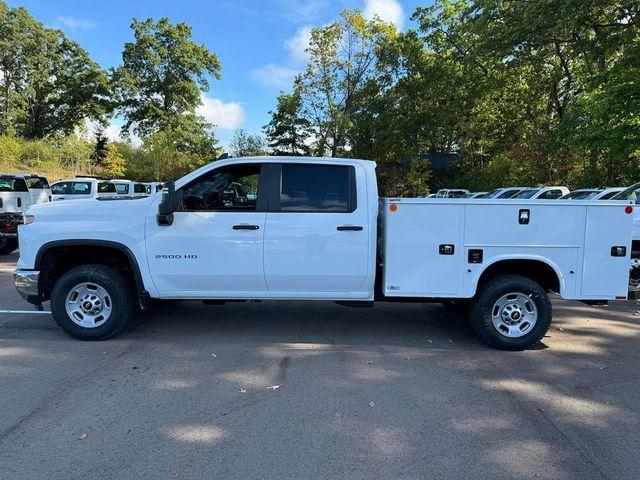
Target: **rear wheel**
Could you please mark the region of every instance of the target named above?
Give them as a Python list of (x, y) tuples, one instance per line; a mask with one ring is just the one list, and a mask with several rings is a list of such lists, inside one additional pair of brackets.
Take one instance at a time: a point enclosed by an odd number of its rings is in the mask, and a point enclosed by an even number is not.
[(54, 319), (63, 330), (74, 338), (86, 340), (103, 340), (115, 335), (121, 331), (133, 315), (135, 308), (135, 297), (130, 284), (122, 273), (109, 266), (97, 264), (91, 264), (74, 268), (62, 276), (56, 283), (53, 289), (51, 299), (51, 309)]
[(18, 246), (18, 242), (17, 238), (2, 237), (0, 240), (0, 255), (5, 255), (10, 253), (14, 251)]
[(552, 308), (550, 300), (545, 290), (535, 282), (525, 277), (517, 275), (504, 275), (494, 277), (485, 284), (470, 308), (471, 325), (477, 335), (486, 343), (495, 348), (507, 350), (521, 350), (529, 347), (539, 341), (548, 331), (552, 318)]

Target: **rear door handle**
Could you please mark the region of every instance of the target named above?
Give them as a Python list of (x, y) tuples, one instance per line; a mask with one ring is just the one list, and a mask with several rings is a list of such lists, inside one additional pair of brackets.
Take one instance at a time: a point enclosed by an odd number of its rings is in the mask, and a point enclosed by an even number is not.
[(338, 226), (337, 229), (339, 231), (362, 231), (363, 229), (363, 227), (361, 226), (345, 225), (341, 226)]
[(259, 225), (241, 224), (239, 225), (234, 225), (233, 228), (235, 230), (255, 230), (259, 229)]

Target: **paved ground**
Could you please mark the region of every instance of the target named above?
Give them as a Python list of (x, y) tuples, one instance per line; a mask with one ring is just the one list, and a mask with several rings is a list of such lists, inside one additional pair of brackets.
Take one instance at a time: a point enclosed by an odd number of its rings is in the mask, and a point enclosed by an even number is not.
[[(600, 309), (555, 300), (556, 322), (539, 349), (515, 353), (492, 351), (478, 344), (464, 320), (439, 305), (402, 304), (380, 305), (373, 309), (350, 309), (329, 303), (270, 302), (216, 306), (189, 303), (157, 309), (116, 339), (98, 343), (79, 342), (66, 337), (46, 314), (0, 314), (0, 479), (140, 478), (417, 479), (513, 479), (636, 479), (640, 473), (640, 327), (631, 302)], [(0, 272), (0, 309), (28, 309), (13, 290), (9, 271)], [(16, 258), (8, 258), (0, 268), (11, 269)]]

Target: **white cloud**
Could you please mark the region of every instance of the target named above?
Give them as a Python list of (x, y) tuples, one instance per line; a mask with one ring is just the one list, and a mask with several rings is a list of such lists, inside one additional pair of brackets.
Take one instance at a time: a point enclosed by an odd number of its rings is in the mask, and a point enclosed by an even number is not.
[(365, 0), (364, 13), (365, 18), (370, 19), (377, 15), (381, 20), (395, 24), (399, 29), (403, 29), (404, 19), (404, 12), (401, 5), (399, 4), (397, 0)]
[(88, 30), (94, 28), (97, 24), (93, 21), (88, 19), (72, 17), (68, 16), (58, 16), (56, 19), (58, 23), (68, 28), (71, 32), (75, 32), (81, 30)]
[(291, 57), (298, 62), (306, 62), (308, 59), (308, 54), (305, 50), (308, 48), (311, 36), (312, 26), (304, 26), (299, 28), (293, 36), (285, 40), (284, 45), (287, 50), (289, 50)]
[(220, 129), (232, 130), (241, 126), (245, 118), (245, 113), (243, 108), (239, 103), (231, 101), (226, 103), (217, 98), (211, 98), (204, 95), (201, 96), (201, 105), (196, 109), (196, 113), (204, 117), (206, 121), (210, 122)]
[(299, 72), (298, 70), (285, 67), (270, 63), (262, 67), (255, 69), (251, 72), (252, 76), (256, 81), (264, 86), (278, 88), (287, 88), (291, 86), (296, 76)]

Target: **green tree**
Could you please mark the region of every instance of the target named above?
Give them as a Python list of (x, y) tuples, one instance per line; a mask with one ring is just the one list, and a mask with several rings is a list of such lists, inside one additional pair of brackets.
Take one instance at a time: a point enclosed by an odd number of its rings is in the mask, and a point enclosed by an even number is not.
[(111, 109), (109, 83), (107, 75), (78, 44), (66, 38), (62, 31), (45, 28), (23, 8), (10, 9), (0, 0), (0, 103), (2, 110), (0, 117), (0, 133), (7, 133), (11, 127), (17, 134), (27, 138), (39, 138), (59, 134), (69, 134), (86, 119), (101, 120)]
[(230, 143), (230, 155), (233, 157), (262, 156), (267, 154), (267, 146), (264, 138), (258, 134), (251, 134), (243, 129), (236, 129), (234, 132), (233, 137)]
[(324, 27), (313, 29), (308, 50), (309, 58), (306, 70), (300, 79), (306, 118), (311, 122), (315, 131), (315, 151), (319, 154), (327, 154), (333, 157), (345, 154), (350, 148), (349, 138), (353, 120), (353, 114), (357, 107), (360, 90), (376, 73), (377, 46), (396, 33), (395, 26), (383, 22), (377, 17), (369, 21), (365, 20), (359, 11), (345, 10), (341, 15), (341, 19)]
[(300, 88), (296, 86), (293, 92), (289, 94), (281, 92), (277, 99), (277, 107), (275, 111), (270, 111), (271, 119), (263, 129), (267, 138), (268, 145), (273, 155), (289, 155), (294, 156), (309, 155), (311, 151), (309, 144), (312, 135), (311, 122), (302, 115), (302, 110), (303, 106)]
[(171, 24), (168, 18), (162, 18), (156, 22), (152, 19), (141, 21), (134, 19), (131, 25), (135, 40), (124, 45), (123, 64), (113, 72), (113, 77), (119, 111), (126, 121), (123, 127), (123, 134), (127, 135), (131, 129), (142, 137), (147, 137), (159, 132), (166, 132), (178, 141), (177, 147), (205, 154), (212, 152), (216, 143), (209, 125), (195, 112), (201, 101), (201, 92), (209, 90), (209, 75), (219, 79), (221, 67), (217, 56), (205, 47), (193, 41), (191, 27), (185, 23)]
[(105, 176), (114, 178), (117, 177), (123, 177), (126, 171), (126, 161), (120, 153), (116, 143), (108, 143), (105, 148), (103, 158), (100, 167), (100, 173)]

